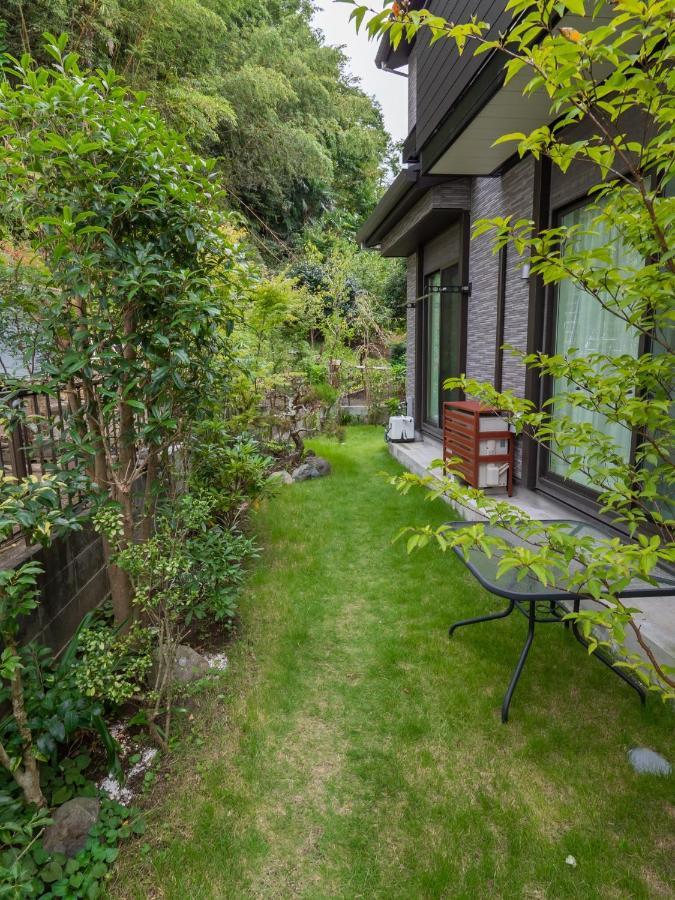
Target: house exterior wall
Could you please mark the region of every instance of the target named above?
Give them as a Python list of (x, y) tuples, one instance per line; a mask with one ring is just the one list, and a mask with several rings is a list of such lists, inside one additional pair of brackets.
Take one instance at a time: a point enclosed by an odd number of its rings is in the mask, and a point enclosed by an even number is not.
[(424, 276), (458, 262), (460, 251), (460, 223), (455, 223), (423, 246), (423, 272)]
[[(530, 287), (529, 278), (523, 278), (523, 266), (528, 260), (517, 255), (514, 247), (508, 247), (507, 254), (504, 317), (504, 343), (523, 351), (527, 349), (529, 291)], [(534, 161), (532, 157), (527, 158), (506, 172), (502, 179), (504, 207), (503, 214), (511, 215), (516, 219), (533, 217), (534, 177)], [(502, 389), (511, 391), (520, 397), (525, 395), (525, 368), (521, 361), (505, 350), (502, 362)]]
[[(406, 397), (408, 413), (414, 416), (417, 423), (417, 412), (415, 405), (417, 373), (416, 344), (416, 308), (408, 306), (406, 313), (407, 330), (406, 335)], [(416, 299), (417, 293), (418, 254), (414, 253), (407, 258), (406, 289), (408, 305)]]
[[(488, 233), (472, 239), (470, 244), (469, 275), (472, 285), (472, 294), (470, 298), (467, 333), (467, 375), (471, 378), (494, 383), (497, 340), (498, 293), (499, 285), (499, 256), (493, 252), (493, 236)], [(472, 188), (471, 217), (472, 226), (481, 218), (510, 215), (515, 218), (532, 218), (534, 189), (534, 160), (530, 156), (511, 168), (503, 176), (474, 178)], [(522, 277), (522, 268), (526, 260), (518, 257), (513, 248), (509, 246), (507, 253), (504, 301), (504, 343), (525, 351), (527, 343), (528, 321), (529, 279)], [(523, 397), (525, 389), (525, 366), (506, 350), (501, 361), (502, 389), (511, 391)], [(522, 449), (518, 440), (516, 446), (515, 471), (516, 477), (522, 477)]]
[(415, 127), (417, 118), (417, 55), (414, 49), (410, 56), (408, 64), (408, 134)]
[[(441, 40), (431, 45), (432, 34), (428, 29), (423, 29), (416, 37), (415, 52), (417, 56), (416, 91), (416, 124), (418, 149), (429, 138), (455, 103), (484, 62), (486, 57), (465, 52), (460, 58), (456, 48), (447, 41)], [(467, 22), (472, 14), (479, 20), (491, 23), (486, 37), (495, 38), (506, 29), (512, 18), (511, 12), (506, 10), (503, 0), (479, 0), (468, 9), (464, 0), (432, 0), (424, 5), (433, 13), (450, 21)]]

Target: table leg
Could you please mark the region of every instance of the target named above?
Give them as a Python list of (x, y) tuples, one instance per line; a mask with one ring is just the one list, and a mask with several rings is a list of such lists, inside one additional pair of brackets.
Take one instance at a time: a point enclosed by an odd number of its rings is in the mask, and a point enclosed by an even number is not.
[(457, 628), (472, 624), (495, 620), (506, 617), (512, 613), (515, 607), (515, 601), (511, 600), (507, 608), (499, 612), (477, 617), (459, 621), (453, 624), (449, 630), (449, 638)]
[(509, 708), (514, 692), (523, 669), (533, 640), (535, 627), (536, 604), (533, 600), (530, 604), (528, 616), (528, 632), (527, 637), (503, 701), (501, 715), (502, 723), (508, 722)]
[[(598, 648), (592, 654), (615, 673), (620, 678), (632, 687), (638, 694), (643, 705), (646, 703), (646, 698), (647, 692), (643, 685), (632, 678), (620, 668), (615, 667), (611, 659), (604, 655), (604, 653)], [(579, 629), (578, 620), (574, 620), (572, 626), (573, 633), (578, 642), (587, 649), (590, 643), (588, 642)]]

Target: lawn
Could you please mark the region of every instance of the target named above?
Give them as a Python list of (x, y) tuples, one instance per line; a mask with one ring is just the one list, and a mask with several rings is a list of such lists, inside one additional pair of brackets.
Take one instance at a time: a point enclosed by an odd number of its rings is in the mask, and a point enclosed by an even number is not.
[(483, 592), (454, 556), (429, 548), (411, 557), (394, 537), (402, 525), (447, 520), (449, 507), (414, 493), (402, 499), (378, 474), (400, 469), (387, 453), (380, 428), (350, 428), (345, 444), (317, 439), (313, 449), (331, 460), (335, 472), (326, 479), (285, 487), (257, 513), (255, 524), (263, 549), (242, 601), (242, 637), (232, 649), (228, 689), (206, 699), (195, 729), (204, 741), (178, 751), (173, 778), (150, 814), (149, 845), (128, 851), (110, 888), (113, 896), (185, 898), (643, 898), (672, 897), (675, 814), (673, 779), (634, 774), (625, 755), (632, 746), (643, 744), (673, 757), (673, 713), (654, 698), (642, 709), (635, 694), (583, 651), (562, 627), (542, 626), (516, 693), (508, 725), (500, 724), (501, 699), (524, 639), (526, 623), (520, 616), (463, 630), (449, 642), (446, 628), (454, 619), (491, 610), (499, 601)]

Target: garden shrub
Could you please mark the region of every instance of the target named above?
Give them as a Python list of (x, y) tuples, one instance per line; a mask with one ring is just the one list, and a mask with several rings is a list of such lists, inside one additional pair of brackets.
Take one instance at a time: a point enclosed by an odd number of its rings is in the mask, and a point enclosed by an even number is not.
[(144, 689), (146, 678), (152, 664), (151, 653), (152, 635), (137, 621), (133, 622), (128, 630), (123, 631), (112, 622), (112, 617), (102, 610), (90, 625), (81, 630), (76, 661), (74, 665), (74, 679), (83, 696), (95, 698), (109, 707), (118, 707), (138, 696)]
[(268, 487), (268, 479), (272, 464), (272, 458), (264, 452), (259, 442), (252, 437), (234, 436), (228, 432), (222, 420), (208, 420), (195, 426), (190, 452), (190, 483), (195, 490), (208, 495), (211, 503), (211, 511), (223, 526), (234, 526), (239, 522), (250, 504), (263, 496)]

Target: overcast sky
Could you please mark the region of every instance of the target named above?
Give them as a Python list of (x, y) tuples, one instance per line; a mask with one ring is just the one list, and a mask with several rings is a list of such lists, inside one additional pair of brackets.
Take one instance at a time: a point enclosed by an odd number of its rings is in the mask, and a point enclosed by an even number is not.
[(317, 10), (314, 16), (314, 24), (324, 32), (327, 44), (336, 45), (343, 45), (350, 62), (350, 73), (359, 78), (363, 89), (378, 100), (382, 108), (385, 125), (394, 140), (398, 141), (407, 137), (407, 83), (402, 77), (376, 69), (374, 61), (378, 45), (377, 41), (368, 41), (364, 27), (357, 36), (353, 22), (348, 21), (352, 7), (343, 3), (336, 3), (331, 0), (314, 0)]

